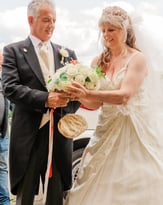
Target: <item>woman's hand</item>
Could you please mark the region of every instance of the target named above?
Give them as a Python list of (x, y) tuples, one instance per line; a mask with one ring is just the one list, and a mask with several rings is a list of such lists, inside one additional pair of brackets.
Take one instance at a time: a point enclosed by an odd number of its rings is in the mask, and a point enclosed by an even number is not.
[(82, 98), (86, 98), (87, 94), (88, 94), (88, 90), (83, 86), (79, 83), (77, 82), (73, 82), (72, 84), (67, 87), (66, 91), (69, 95), (70, 93), (71, 98), (70, 96), (70, 100), (78, 100)]
[(84, 87), (84, 86), (77, 82), (73, 82), (72, 84), (67, 87), (66, 91), (71, 97), (70, 96), (70, 101), (78, 101), (84, 105), (86, 107), (90, 109), (93, 109), (94, 110), (99, 108), (102, 104), (102, 102), (96, 97), (98, 92), (99, 91), (91, 90), (90, 90)]

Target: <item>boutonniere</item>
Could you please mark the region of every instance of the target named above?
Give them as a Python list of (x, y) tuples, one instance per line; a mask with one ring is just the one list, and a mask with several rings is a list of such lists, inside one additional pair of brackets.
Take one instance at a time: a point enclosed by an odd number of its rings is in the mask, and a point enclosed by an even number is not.
[(61, 55), (61, 61), (60, 62), (63, 66), (65, 64), (64, 61), (65, 58), (70, 56), (69, 55), (69, 54), (67, 50), (63, 47), (60, 49), (59, 48), (59, 52)]

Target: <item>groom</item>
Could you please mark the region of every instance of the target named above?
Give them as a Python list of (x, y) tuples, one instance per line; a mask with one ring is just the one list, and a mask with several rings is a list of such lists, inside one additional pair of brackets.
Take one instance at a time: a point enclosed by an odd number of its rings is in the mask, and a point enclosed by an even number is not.
[[(9, 163), (10, 171), (11, 193), (17, 195), (16, 205), (33, 205), (34, 195), (38, 193), (39, 182), (41, 177), (44, 186), (45, 178), (45, 174), (47, 167), (49, 135), (49, 113), (50, 109), (55, 107), (54, 114), (54, 135), (52, 165), (52, 175), (49, 179), (46, 201), (46, 205), (63, 205), (63, 192), (70, 189), (72, 180), (71, 176), (72, 160), (72, 140), (66, 138), (59, 133), (57, 125), (61, 117), (68, 113), (75, 112), (79, 107), (79, 102), (69, 102), (69, 97), (66, 93), (48, 92), (46, 85), (49, 75), (54, 74), (56, 70), (63, 66), (63, 58), (67, 63), (72, 59), (77, 59), (74, 51), (67, 49), (66, 50), (69, 55), (63, 56), (59, 49), (63, 48), (59, 45), (53, 44), (50, 40), (54, 30), (56, 18), (56, 11), (52, 1), (48, 0), (32, 0), (28, 6), (28, 20), (30, 31), (28, 38), (22, 41), (8, 45), (4, 49), (4, 59), (2, 76), (4, 92), (8, 99), (15, 104), (15, 106), (12, 123), (11, 134)], [(48, 67), (40, 53), (41, 48), (40, 44), (45, 43), (46, 42), (47, 47), (46, 54), (50, 66)]]

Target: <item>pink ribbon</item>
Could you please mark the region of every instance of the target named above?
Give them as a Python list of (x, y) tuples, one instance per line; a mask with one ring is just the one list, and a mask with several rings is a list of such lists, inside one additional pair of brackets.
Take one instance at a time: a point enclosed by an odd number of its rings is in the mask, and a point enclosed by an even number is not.
[(48, 157), (47, 168), (45, 176), (44, 192), (43, 197), (43, 202), (45, 205), (47, 194), (48, 186), (49, 178), (53, 177), (52, 176), (52, 172), (53, 172), (52, 168), (52, 164), (53, 148), (53, 143), (54, 127), (54, 119), (53, 115), (54, 113), (54, 109), (51, 109), (50, 114), (49, 132), (49, 148)]

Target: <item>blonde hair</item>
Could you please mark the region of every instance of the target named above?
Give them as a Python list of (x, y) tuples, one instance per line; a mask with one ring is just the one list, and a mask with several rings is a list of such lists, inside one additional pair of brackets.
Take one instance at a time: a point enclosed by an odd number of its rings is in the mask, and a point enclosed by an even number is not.
[[(118, 28), (123, 30), (126, 35), (125, 38), (124, 43), (125, 43), (130, 47), (139, 50), (136, 46), (136, 39), (135, 34), (133, 29), (131, 20), (127, 12), (121, 8), (117, 6), (110, 6), (106, 8), (103, 11), (98, 23), (100, 29), (105, 24), (110, 24)], [(105, 41), (103, 38), (103, 48), (104, 48), (103, 52), (100, 57), (98, 61), (98, 65), (101, 66), (102, 66), (107, 62), (109, 62), (110, 58), (110, 48), (105, 45)]]

